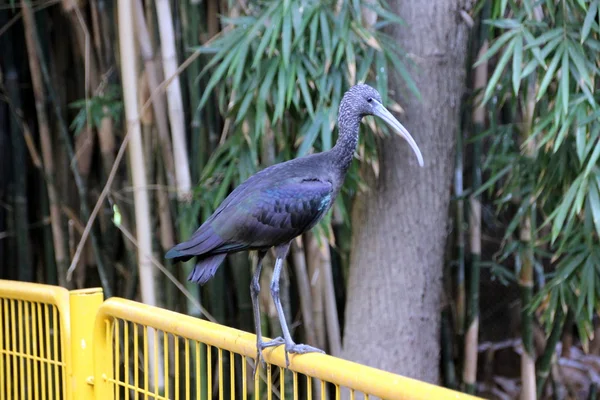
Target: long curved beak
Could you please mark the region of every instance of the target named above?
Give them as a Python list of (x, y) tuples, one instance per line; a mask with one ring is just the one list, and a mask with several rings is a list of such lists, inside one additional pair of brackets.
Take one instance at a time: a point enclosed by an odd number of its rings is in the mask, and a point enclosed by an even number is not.
[(402, 124), (381, 104), (377, 102), (377, 104), (374, 108), (374, 114), (385, 121), (396, 133), (407, 141), (417, 157), (419, 165), (422, 167), (424, 166), (423, 158), (420, 150), (416, 143), (410, 134)]

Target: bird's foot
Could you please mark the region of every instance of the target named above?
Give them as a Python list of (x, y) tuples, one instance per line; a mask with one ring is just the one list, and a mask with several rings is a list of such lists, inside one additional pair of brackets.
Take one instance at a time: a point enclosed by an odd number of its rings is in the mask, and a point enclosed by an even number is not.
[(285, 344), (285, 340), (281, 337), (277, 337), (273, 339), (265, 342), (260, 339), (257, 342), (257, 355), (255, 365), (254, 364), (253, 376), (256, 377), (256, 373), (259, 362), (263, 364), (263, 368), (266, 368), (266, 364), (262, 355), (262, 351), (266, 348), (279, 346)]
[(305, 344), (297, 344), (292, 341), (290, 343), (286, 343), (285, 348), (286, 369), (289, 365), (289, 360), (288, 353), (299, 354), (304, 354), (314, 352), (324, 354), (326, 353), (322, 350)]

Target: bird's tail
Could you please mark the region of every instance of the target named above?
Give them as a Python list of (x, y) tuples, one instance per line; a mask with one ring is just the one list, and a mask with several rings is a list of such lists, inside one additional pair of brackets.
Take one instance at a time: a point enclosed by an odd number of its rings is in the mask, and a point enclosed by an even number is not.
[(222, 253), (209, 256), (198, 261), (193, 270), (188, 277), (189, 281), (203, 285), (214, 276), (218, 268), (226, 256), (226, 253)]

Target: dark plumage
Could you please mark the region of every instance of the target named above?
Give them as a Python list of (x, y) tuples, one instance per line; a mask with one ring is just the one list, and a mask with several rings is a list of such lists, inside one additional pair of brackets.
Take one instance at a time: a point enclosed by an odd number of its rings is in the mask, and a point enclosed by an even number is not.
[[(273, 165), (255, 174), (235, 189), (188, 240), (177, 245), (167, 252), (166, 257), (179, 261), (185, 261), (197, 256), (197, 264), (188, 279), (203, 285), (213, 276), (227, 254), (244, 250), (258, 250), (259, 259), (251, 287), (257, 334), (258, 360), (264, 347), (286, 344), (286, 360), (288, 352), (301, 353), (320, 350), (304, 345), (295, 344), (291, 338), (279, 300), (279, 274), (291, 240), (312, 228), (330, 208), (339, 192), (357, 145), (359, 126), (364, 115), (375, 115), (381, 117), (400, 135), (407, 140), (417, 155), (419, 164), (423, 165), (421, 154), (413, 139), (400, 123), (383, 107), (379, 93), (368, 85), (360, 84), (352, 87), (345, 94), (340, 105), (338, 118), (339, 136), (337, 143), (331, 150)], [(260, 331), (260, 318), (257, 299), (259, 288), (258, 282), (263, 258), (267, 250), (274, 246), (277, 258), (270, 290), (278, 311), (284, 337), (263, 343)]]

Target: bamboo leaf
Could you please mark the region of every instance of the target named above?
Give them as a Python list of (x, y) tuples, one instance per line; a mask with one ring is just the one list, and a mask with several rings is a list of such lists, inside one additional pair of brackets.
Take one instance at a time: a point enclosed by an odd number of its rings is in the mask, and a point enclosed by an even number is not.
[(591, 2), (590, 6), (587, 11), (582, 28), (581, 33), (581, 44), (585, 41), (589, 34), (593, 23), (595, 19), (598, 9), (598, 2), (599, 1), (595, 0)]
[(252, 67), (255, 68), (257, 67), (260, 61), (264, 57), (264, 53), (267, 46), (272, 37), (276, 24), (271, 23), (263, 33), (262, 38), (256, 51), (255, 56), (253, 60)]
[(320, 22), (321, 38), (323, 42), (323, 49), (325, 53), (326, 57), (326, 62), (325, 71), (328, 71), (330, 65), (332, 60), (331, 34), (330, 33), (329, 26), (325, 12), (321, 12), (319, 16)]
[(569, 99), (569, 61), (568, 52), (564, 51), (562, 56), (561, 77), (560, 87), (562, 104), (563, 106), (563, 113), (566, 115), (568, 111)]
[(595, 167), (599, 157), (600, 157), (600, 144), (597, 143), (587, 164), (586, 168), (584, 172), (584, 176), (588, 176), (593, 168)]
[(309, 30), (310, 30), (309, 37), (309, 58), (314, 59), (315, 57), (315, 52), (317, 37), (317, 31), (319, 24), (319, 14), (315, 13), (312, 19)]
[(566, 218), (570, 210), (578, 190), (581, 183), (581, 179), (577, 178), (572, 184), (564, 197), (562, 201), (556, 210), (557, 214), (554, 218), (552, 229), (552, 238), (551, 240), (553, 244), (561, 232)]
[(278, 68), (277, 85), (277, 96), (275, 104), (274, 116), (273, 119), (274, 123), (278, 121), (283, 115), (286, 103), (285, 94), (286, 85), (285, 84), (285, 68)]
[(283, 64), (286, 68), (289, 66), (291, 50), (291, 40), (292, 26), (291, 13), (286, 11), (283, 22), (282, 31), (282, 46)]
[(513, 69), (512, 80), (514, 93), (518, 94), (521, 78), (522, 64), (523, 42), (523, 38), (519, 36), (515, 38), (515, 44), (513, 52)]
[(306, 155), (314, 143), (319, 132), (320, 131), (322, 114), (320, 112), (317, 118), (313, 119), (308, 129), (302, 138), (302, 142), (297, 152), (297, 157), (302, 157)]
[(510, 40), (518, 33), (512, 30), (506, 32), (499, 37), (495, 40), (493, 45), (477, 60), (473, 67), (476, 67), (493, 56)]
[(498, 62), (497, 66), (488, 83), (484, 94), (484, 98), (482, 103), (487, 103), (491, 97), (491, 96), (494, 91), (504, 69), (509, 60), (513, 50), (516, 41), (511, 41), (505, 50), (504, 53)]
[(332, 145), (332, 130), (330, 129), (329, 112), (328, 110), (323, 110), (321, 114), (322, 114), (321, 118), (321, 133), (322, 147), (322, 151), (327, 151), (331, 149)]
[(564, 51), (564, 47), (561, 47), (554, 55), (544, 76), (541, 83), (538, 91), (538, 95), (536, 96), (536, 100), (539, 101), (545, 93), (551, 81), (554, 77), (554, 73), (556, 70), (557, 66), (562, 54)]
[(599, 196), (600, 188), (596, 180), (592, 180), (592, 184), (589, 186), (589, 190), (588, 203), (591, 210), (593, 220), (596, 232), (600, 237), (600, 194)]
[(580, 52), (576, 50), (574, 46), (567, 45), (571, 58), (576, 66), (584, 82), (587, 83), (590, 88), (593, 87), (590, 79), (590, 75), (586, 66), (586, 61)]
[(304, 102), (312, 119), (315, 118), (314, 111), (313, 103), (311, 98), (309, 89), (307, 84), (305, 71), (302, 66), (298, 66), (297, 72), (298, 78), (298, 83), (303, 96)]

